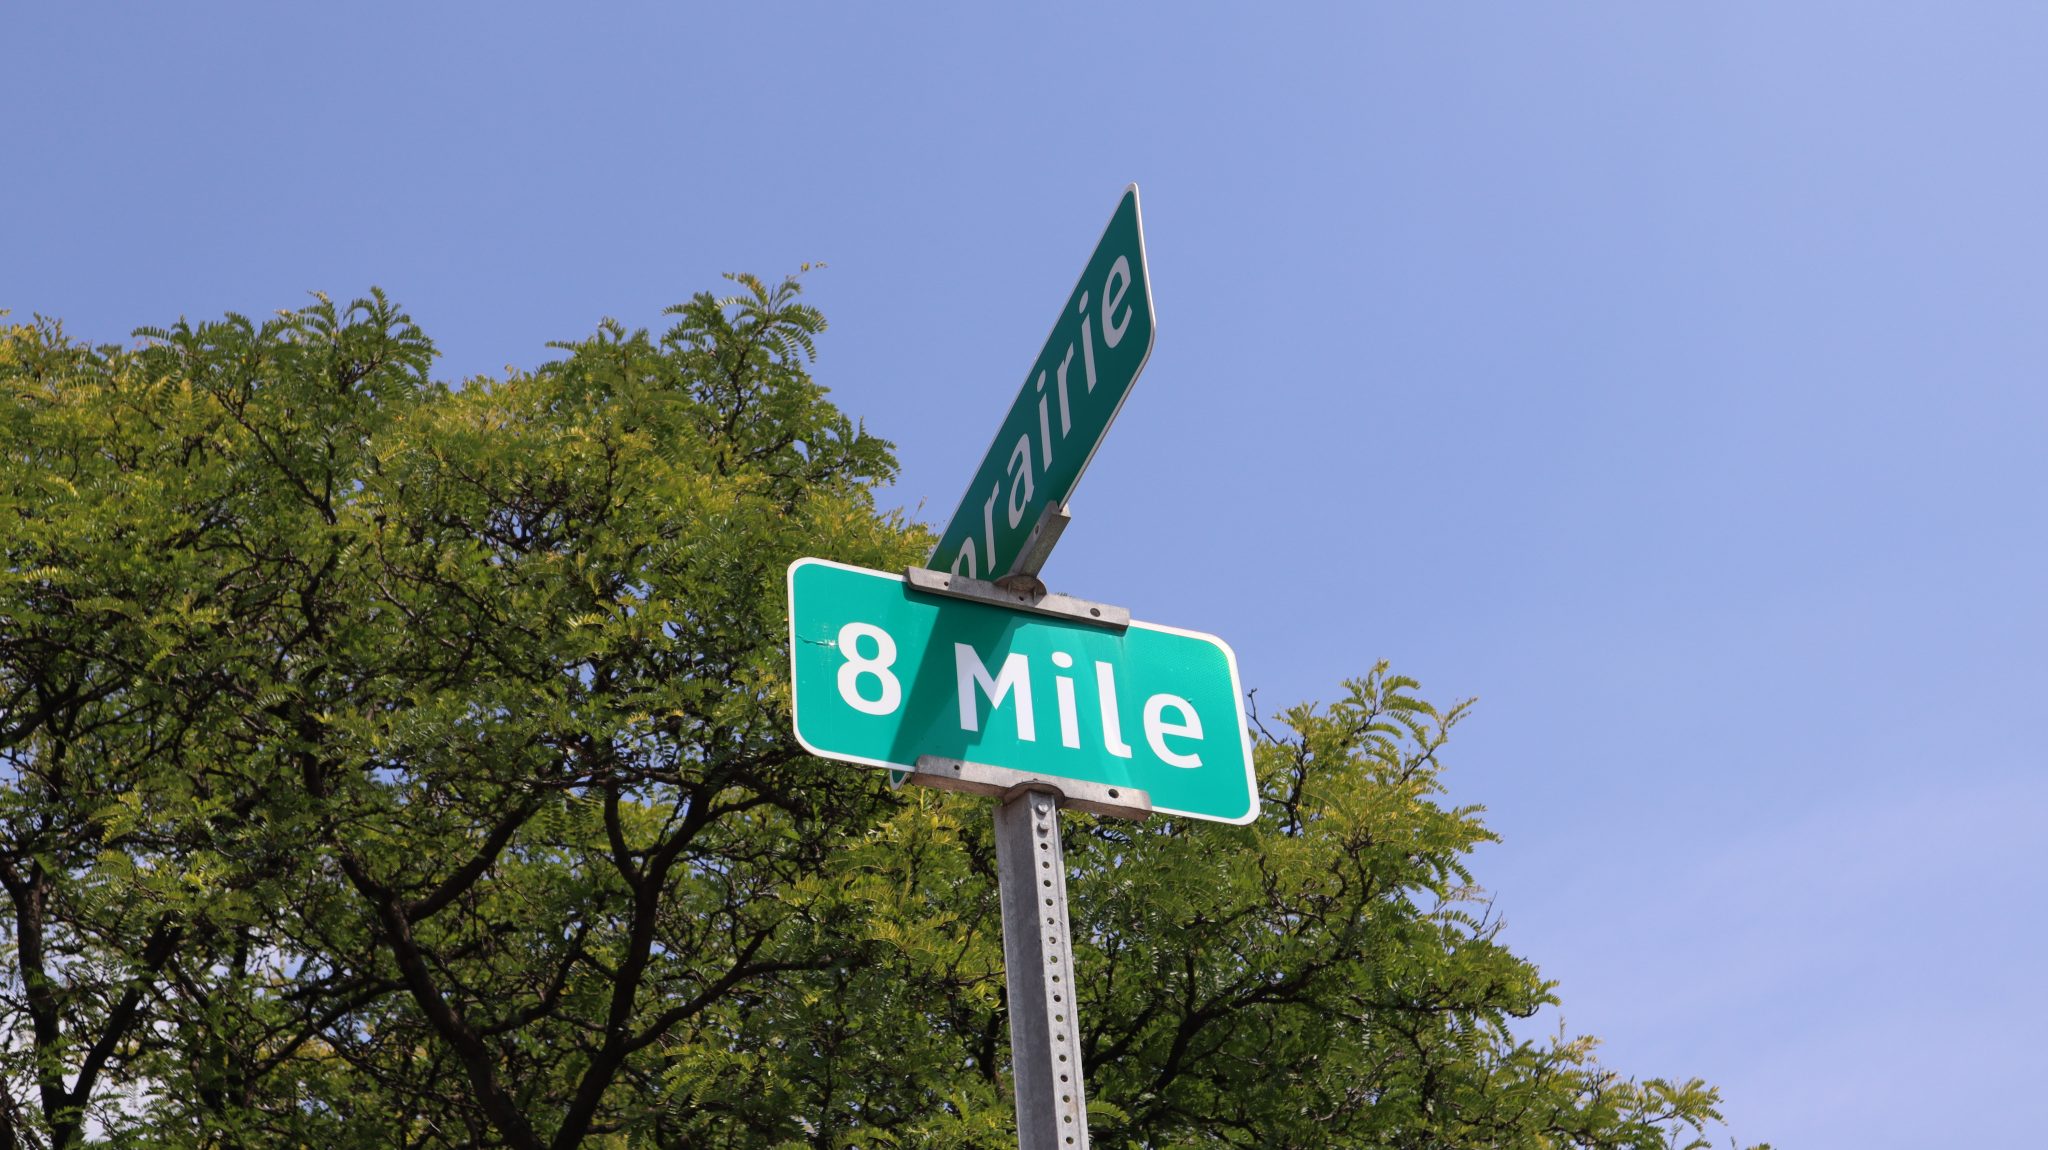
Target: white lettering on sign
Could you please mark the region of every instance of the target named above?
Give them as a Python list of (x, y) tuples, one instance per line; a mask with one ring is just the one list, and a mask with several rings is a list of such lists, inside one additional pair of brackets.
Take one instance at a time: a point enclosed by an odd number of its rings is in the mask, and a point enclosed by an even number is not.
[[(847, 660), (838, 670), (836, 681), (841, 698), (853, 708), (867, 714), (881, 716), (893, 713), (901, 703), (901, 683), (888, 669), (897, 658), (897, 645), (889, 634), (875, 625), (862, 622), (849, 622), (840, 628), (836, 644)], [(860, 678), (865, 675), (873, 676), (880, 684), (879, 698), (870, 700), (860, 692)], [(876, 648), (875, 656), (866, 657), (859, 653), (858, 642), (861, 638), (872, 639)]]
[[(996, 488), (992, 488), (984, 507), (984, 523), (988, 566), (992, 573), (996, 565), (994, 511), (1000, 492), (1000, 484)], [(969, 577), (974, 577), (970, 570)]]
[(1114, 319), (1113, 312), (1121, 305), (1132, 278), (1130, 266), (1126, 257), (1120, 255), (1113, 265), (1106, 279), (1101, 311), (1104, 342), (1108, 348), (1115, 348), (1124, 336), (1130, 322), (1130, 310), (1126, 308), (1121, 321)]
[(1087, 389), (1092, 392), (1097, 380), (1090, 318), (1087, 313), (1090, 294), (1084, 291), (1079, 298), (1076, 311), (1081, 314), (1081, 343), (1083, 351), (1085, 373)]
[(992, 677), (972, 647), (964, 643), (955, 643), (960, 727), (967, 731), (979, 731), (979, 710), (975, 695), (977, 688), (986, 693), (990, 701), (991, 716), (1013, 689), (1016, 693), (1016, 719), (1018, 738), (1022, 741), (1035, 741), (1036, 737), (1027, 657), (1019, 652), (1008, 655), (998, 676)]
[[(1081, 746), (1078, 723), (1078, 714), (1073, 681), (1069, 676), (1055, 675), (1055, 681), (1062, 746), (1076, 750)], [(1065, 652), (1056, 652), (1050, 657), (1055, 666), (1061, 668), (1071, 668), (1074, 662), (1073, 657)]]
[[(986, 699), (991, 720), (1007, 701), (1011, 704), (1019, 741), (1037, 741), (1031, 658), (1015, 651), (1005, 655), (999, 671), (992, 673), (971, 644), (955, 642), (957, 706), (960, 730), (973, 732), (982, 730), (981, 699)], [(837, 633), (837, 647), (845, 659), (835, 675), (839, 694), (847, 705), (867, 715), (888, 716), (903, 705), (903, 685), (892, 669), (899, 655), (895, 639), (878, 625), (856, 621), (844, 624)], [(1202, 720), (1189, 699), (1161, 692), (1146, 699), (1141, 713), (1146, 744), (1159, 761), (1188, 770), (1203, 765), (1199, 750), (1176, 751), (1167, 739), (1203, 740)], [(1116, 758), (1132, 759), (1135, 752), (1122, 735), (1115, 666), (1097, 661), (1093, 666), (1103, 751)], [(1075, 668), (1074, 655), (1056, 651), (1050, 657), (1061, 747), (1082, 750), (1079, 695), (1073, 676), (1057, 673)], [(862, 643), (873, 646), (873, 654), (863, 654)]]
[[(989, 489), (983, 508), (983, 531), (979, 539), (971, 535), (963, 541), (949, 568), (952, 574), (970, 579), (994, 579), (1005, 573), (995, 548), (997, 506), (1002, 503), (1010, 529), (1019, 527), (1036, 490), (1031, 433), (1027, 430), (1012, 446), (1005, 475)], [(1037, 474), (1049, 473), (1054, 464), (1056, 443), (1065, 441), (1073, 427), (1069, 374), (1078, 351), (1087, 394), (1097, 385), (1095, 316), (1090, 313), (1091, 292), (1083, 290), (1076, 300), (1076, 312), (1081, 315), (1079, 344), (1070, 343), (1055, 369), (1038, 371), (1033, 387), (1037, 395)], [(1107, 350), (1116, 348), (1129, 330), (1132, 310), (1126, 299), (1133, 277), (1128, 257), (1118, 256), (1105, 278), (1100, 298), (1100, 339)], [(1057, 435), (1052, 424), (1056, 398)], [(1055, 386), (1048, 391), (1048, 377)]]
[(1132, 748), (1122, 741), (1113, 666), (1106, 663), (1096, 663), (1096, 672), (1099, 698), (1106, 750), (1116, 757), (1128, 759), (1133, 756)]
[[(1039, 394), (1038, 411), (1042, 466), (1049, 468), (1052, 462), (1052, 442), (1050, 430), (1048, 399), (1044, 392), (1047, 374), (1042, 370), (1038, 375), (1035, 388)], [(1067, 419), (1067, 409), (1063, 403), (1062, 408), (1063, 428)]]
[(1010, 462), (1011, 471), (1010, 476), (1011, 490), (1008, 502), (1008, 524), (1012, 529), (1018, 525), (1034, 492), (1032, 465), (1030, 455), (1030, 439), (1028, 435), (1019, 437), (1013, 450)]
[[(982, 730), (980, 699), (987, 698), (991, 718), (1014, 693), (1016, 732), (1021, 741), (1036, 742), (1036, 731), (1030, 658), (1016, 651), (1006, 655), (999, 672), (992, 674), (970, 643), (955, 643), (957, 700), (960, 728), (965, 731)], [(1202, 740), (1203, 726), (1191, 702), (1179, 696), (1164, 693), (1151, 696), (1144, 704), (1143, 715), (1147, 745), (1160, 760), (1177, 768), (1199, 768), (1202, 760), (1196, 751), (1177, 752), (1165, 742), (1169, 737)], [(1115, 670), (1111, 663), (1094, 663), (1097, 711), (1101, 722), (1103, 751), (1116, 758), (1133, 759), (1134, 750), (1122, 737)], [(1072, 676), (1054, 673), (1053, 684), (1061, 747), (1082, 750), (1079, 696)], [(1075, 667), (1073, 655), (1055, 651), (1049, 656), (1055, 668), (1065, 670)]]
[[(1201, 739), (1202, 730), (1199, 718), (1188, 701), (1172, 694), (1157, 694), (1146, 701), (1144, 712), (1144, 727), (1148, 745), (1161, 760), (1179, 768), (1195, 768), (1201, 765), (1200, 755), (1193, 753), (1179, 754), (1168, 748), (1164, 739), (1170, 735)], [(1174, 723), (1164, 722), (1164, 711), (1170, 707), (1179, 713), (1181, 721)]]
[(1068, 374), (1076, 349), (1070, 344), (1056, 372), (1057, 391), (1061, 416), (1060, 434), (1063, 440), (1070, 431), (1071, 425), (1069, 407)]

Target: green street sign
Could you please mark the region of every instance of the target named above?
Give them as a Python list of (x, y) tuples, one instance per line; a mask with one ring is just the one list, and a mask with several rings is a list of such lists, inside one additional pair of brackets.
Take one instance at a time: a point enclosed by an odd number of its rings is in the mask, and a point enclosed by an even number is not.
[(1047, 506), (1065, 504), (1148, 358), (1154, 338), (1154, 315), (1145, 255), (1136, 184), (1126, 190), (1041, 351), (926, 566), (990, 582), (1010, 573), (1029, 535)]
[(1214, 636), (1141, 622), (1109, 626), (924, 591), (899, 576), (806, 557), (788, 568), (795, 736), (811, 754), (874, 767), (912, 769), (923, 754), (985, 764), (1044, 776), (1143, 789), (1158, 813), (1244, 825), (1257, 817), (1257, 792), (1235, 658), (1229, 647)]

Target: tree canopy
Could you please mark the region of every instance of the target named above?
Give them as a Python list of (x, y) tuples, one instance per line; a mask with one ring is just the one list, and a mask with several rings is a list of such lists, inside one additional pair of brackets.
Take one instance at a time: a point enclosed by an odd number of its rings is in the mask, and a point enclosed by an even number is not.
[[(895, 472), (894, 448), (836, 409), (812, 374), (822, 320), (798, 284), (735, 276), (736, 291), (671, 307), (660, 335), (608, 322), (537, 369), (450, 385), (432, 380), (432, 342), (385, 296), (139, 332), (135, 347), (88, 346), (45, 319), (0, 329), (0, 1018), (0, 1147), (1001, 1147), (1013, 1145), (991, 820), (984, 799), (886, 787), (877, 774), (806, 757), (789, 731), (784, 569), (805, 554), (888, 570), (918, 561), (932, 536), (873, 497)], [(1699, 1080), (1629, 1079), (1600, 1066), (1588, 1038), (1524, 1039), (1513, 1027), (1555, 999), (1535, 966), (1505, 949), (1467, 859), (1490, 835), (1475, 810), (1442, 802), (1442, 748), (1466, 707), (1436, 707), (1384, 665), (1345, 685), (1339, 702), (1282, 711), (1255, 732), (1263, 816), (1249, 827), (1066, 820), (1092, 1136), (1101, 1147), (1705, 1146), (1719, 1098)]]

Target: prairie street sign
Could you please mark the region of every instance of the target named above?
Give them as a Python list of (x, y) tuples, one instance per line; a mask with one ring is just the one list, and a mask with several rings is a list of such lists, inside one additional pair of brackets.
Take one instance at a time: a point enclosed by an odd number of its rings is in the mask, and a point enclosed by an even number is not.
[(912, 586), (903, 576), (806, 558), (789, 567), (794, 729), (799, 742), (812, 754), (875, 767), (911, 769), (926, 755), (1024, 771), (1051, 778), (1143, 789), (1158, 813), (1240, 824), (1256, 817), (1256, 791), (1236, 663), (1231, 649), (1215, 636), (1135, 621), (1108, 625), (934, 593)]
[(1126, 190), (1041, 351), (926, 566), (970, 578), (993, 581), (1012, 571), (1032, 530), (1047, 507), (1065, 504), (1148, 358), (1153, 343), (1154, 318), (1136, 184)]

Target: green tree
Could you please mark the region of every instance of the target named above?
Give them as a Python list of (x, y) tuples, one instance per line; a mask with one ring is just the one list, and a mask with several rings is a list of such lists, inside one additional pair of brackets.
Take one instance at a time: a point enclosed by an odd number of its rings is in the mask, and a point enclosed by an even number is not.
[[(10, 902), (0, 983), (0, 1146), (996, 1147), (1012, 1145), (990, 814), (981, 800), (886, 789), (873, 774), (810, 760), (789, 736), (784, 568), (807, 553), (885, 569), (917, 561), (931, 536), (872, 499), (895, 469), (890, 447), (835, 410), (809, 372), (824, 323), (791, 281), (740, 278), (731, 297), (694, 296), (659, 336), (609, 323), (539, 369), (450, 387), (431, 381), (432, 344), (385, 297), (143, 332), (136, 349), (80, 346), (49, 321), (8, 327), (0, 343), (0, 876)], [(1520, 1041), (1508, 1027), (1554, 999), (1534, 967), (1503, 948), (1463, 860), (1489, 835), (1473, 810), (1438, 805), (1439, 749), (1464, 708), (1437, 711), (1381, 667), (1331, 707), (1286, 711), (1257, 740), (1264, 815), (1250, 827), (1068, 821), (1093, 1134), (1101, 1146), (1660, 1146), (1700, 1144), (1718, 1100), (1701, 1082), (1630, 1081), (1601, 1068), (1588, 1040)]]

